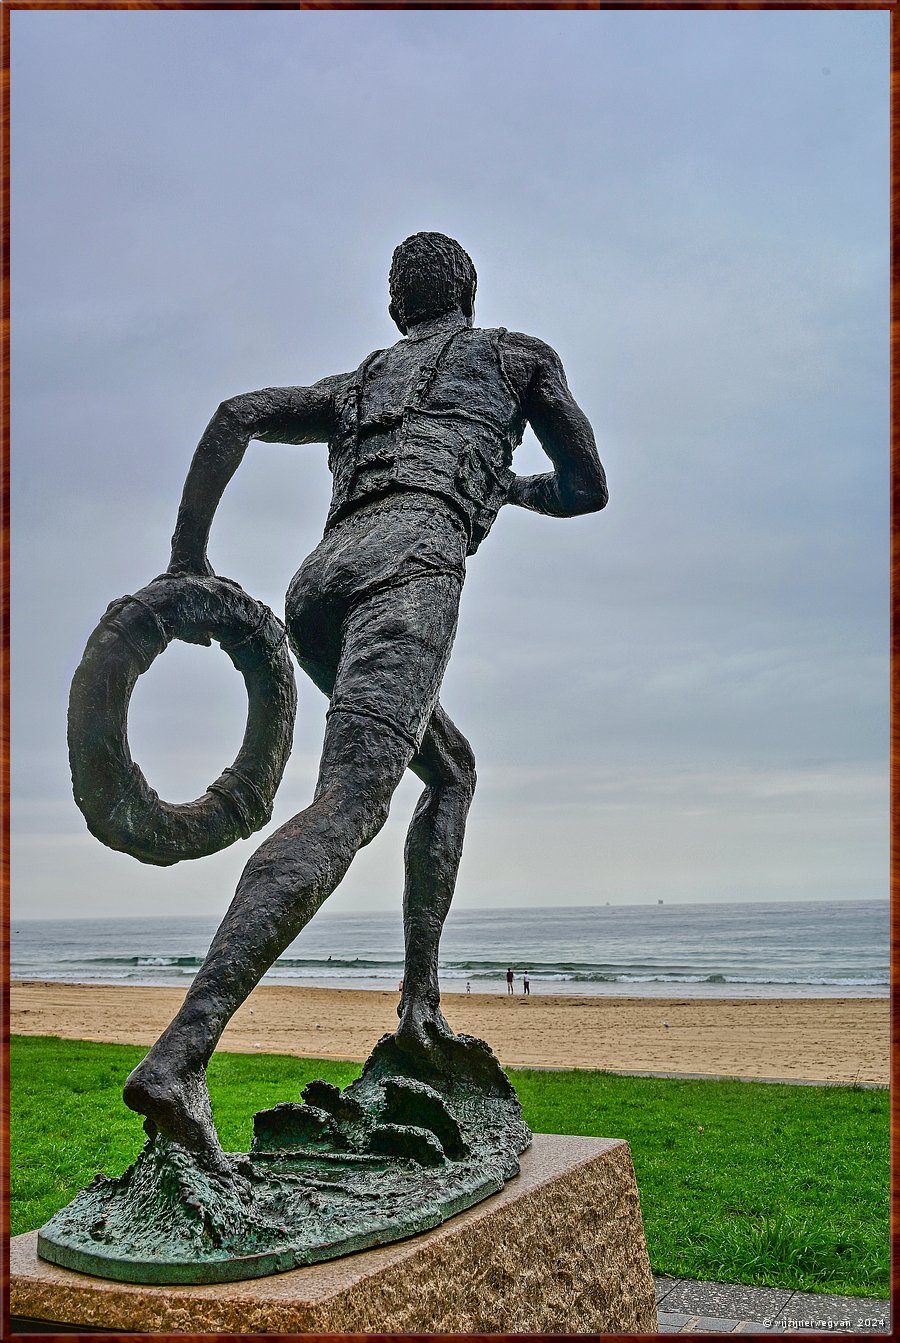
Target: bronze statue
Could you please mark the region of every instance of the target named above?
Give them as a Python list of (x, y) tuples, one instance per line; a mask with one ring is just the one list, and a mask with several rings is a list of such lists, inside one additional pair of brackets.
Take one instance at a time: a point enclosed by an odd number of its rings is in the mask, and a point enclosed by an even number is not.
[[(219, 407), (200, 441), (188, 474), (174, 534), (169, 573), (212, 573), (205, 552), (215, 509), (251, 438), (284, 443), (328, 442), (334, 489), (323, 540), (295, 575), (286, 598), (287, 629), (297, 661), (331, 701), (314, 802), (265, 840), (248, 862), (224, 920), (177, 1016), (125, 1086), (125, 1102), (189, 1148), (214, 1150), (216, 1143), (203, 1081), (204, 1070), (227, 1021), (340, 881), (355, 855), (384, 825), (393, 793), (408, 767), (426, 784), (407, 837), (404, 915), (406, 960), (398, 1039), (418, 1049), (448, 1029), (440, 1010), (437, 967), (440, 932), (450, 906), (475, 779), (475, 760), (468, 742), (439, 704), (438, 695), (455, 634), (466, 556), (475, 552), (505, 502), (562, 517), (598, 510), (608, 501), (605, 479), (589, 424), (568, 390), (560, 360), (550, 348), (531, 336), (473, 327), (476, 274), (470, 258), (456, 242), (439, 234), (416, 234), (396, 248), (390, 274), (390, 312), (404, 338), (365, 359), (356, 372), (327, 378), (311, 387), (269, 389), (232, 398)], [(517, 478), (510, 466), (528, 421), (556, 469), (545, 475)]]
[[(233, 900), (175, 1019), (126, 1082), (124, 1101), (145, 1117), (147, 1133), (185, 1150), (209, 1172), (225, 1176), (235, 1169), (219, 1146), (206, 1089), (205, 1068), (228, 1020), (342, 879), (358, 849), (372, 840), (386, 820), (391, 798), (407, 767), (425, 784), (405, 842), (405, 964), (399, 1026), (390, 1041), (390, 1081), (377, 1140), (366, 1129), (366, 1151), (390, 1151), (398, 1126), (439, 1133), (451, 1120), (408, 1121), (418, 1103), (436, 1116), (440, 1105), (414, 1088), (443, 1078), (458, 1043), (440, 1011), (438, 944), (454, 888), (476, 773), (472, 749), (437, 698), (453, 642), (467, 557), (475, 553), (505, 503), (563, 518), (602, 509), (607, 501), (606, 482), (589, 423), (571, 396), (558, 355), (533, 336), (473, 326), (476, 272), (460, 244), (438, 233), (418, 233), (395, 249), (390, 272), (390, 313), (403, 335), (394, 346), (369, 354), (356, 371), (326, 378), (311, 387), (268, 388), (222, 402), (200, 440), (184, 486), (165, 583), (192, 583), (204, 602), (215, 578), (205, 551), (216, 507), (252, 438), (281, 443), (327, 443), (335, 489), (322, 540), (293, 578), (286, 599), (286, 631), (299, 664), (331, 701), (318, 779), (312, 803), (263, 842), (244, 868)], [(265, 787), (254, 785), (246, 765), (227, 772), (206, 796), (218, 807), (226, 795), (248, 832), (263, 823), (289, 747), (289, 728)], [(171, 861), (211, 849), (176, 836), (163, 841), (153, 832), (129, 850), (146, 861)], [(359, 1146), (339, 1101), (320, 1090), (302, 1125), (336, 1123), (333, 1140)], [(546, 474), (520, 478), (510, 467), (528, 422), (554, 467)], [(157, 606), (158, 641), (138, 663), (131, 680), (171, 637)], [(194, 612), (178, 636), (209, 642), (202, 616)], [(141, 619), (154, 603), (154, 585), (126, 601)], [(72, 764), (79, 801), (97, 791), (89, 770), (79, 781), (75, 749)], [(129, 808), (116, 798), (109, 802), (117, 826)], [(266, 1143), (281, 1117), (261, 1122)], [(117, 603), (111, 617), (122, 635), (123, 608)], [(284, 692), (283, 717), (293, 719), (289, 692)], [(430, 1161), (427, 1139), (411, 1138)], [(127, 844), (92, 825), (107, 843)]]

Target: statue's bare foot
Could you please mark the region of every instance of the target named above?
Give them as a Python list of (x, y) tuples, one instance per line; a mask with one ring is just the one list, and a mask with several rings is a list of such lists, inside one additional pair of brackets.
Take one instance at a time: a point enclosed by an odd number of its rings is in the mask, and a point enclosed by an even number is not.
[(124, 1086), (123, 1099), (128, 1107), (146, 1117), (145, 1128), (152, 1134), (154, 1129), (186, 1148), (208, 1169), (223, 1176), (231, 1176), (231, 1166), (219, 1143), (214, 1123), (203, 1069), (179, 1068), (167, 1059), (158, 1057), (154, 1048), (129, 1076)]
[(395, 1036), (399, 1045), (409, 1052), (429, 1051), (439, 1039), (453, 1037), (454, 1033), (446, 1021), (437, 1005), (432, 1005), (420, 999), (410, 998), (400, 1006), (400, 1020)]

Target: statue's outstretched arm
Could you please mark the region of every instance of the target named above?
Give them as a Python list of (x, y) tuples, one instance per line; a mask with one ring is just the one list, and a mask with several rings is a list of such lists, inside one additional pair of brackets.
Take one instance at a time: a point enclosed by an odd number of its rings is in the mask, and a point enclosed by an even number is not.
[(569, 391), (560, 359), (550, 347), (533, 338), (513, 335), (506, 358), (515, 381), (524, 386), (523, 405), (528, 420), (555, 470), (548, 473), (515, 478), (507, 501), (552, 516), (567, 517), (600, 510), (607, 504), (608, 494), (605, 473), (598, 455), (591, 426)]
[(328, 441), (334, 422), (334, 394), (345, 381), (343, 376), (325, 378), (311, 387), (270, 388), (237, 396), (221, 403), (200, 439), (187, 475), (173, 536), (169, 572), (211, 573), (206, 550), (213, 517), (226, 486), (240, 464), (250, 440), (254, 438), (297, 444)]

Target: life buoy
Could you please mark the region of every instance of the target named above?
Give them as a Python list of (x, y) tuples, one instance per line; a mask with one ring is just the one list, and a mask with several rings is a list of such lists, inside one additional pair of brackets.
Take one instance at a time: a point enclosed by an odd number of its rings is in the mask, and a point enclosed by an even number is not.
[[(268, 608), (232, 582), (215, 576), (164, 575), (135, 594), (113, 601), (89, 639), (71, 686), (68, 717), (69, 753), (75, 799), (92, 834), (113, 849), (126, 852), (143, 862), (162, 866), (211, 854), (260, 829), (271, 817), (272, 804), (291, 749), (296, 705), (296, 688), (283, 625)], [(248, 696), (248, 718), (238, 758), (193, 803), (171, 804), (160, 799), (131, 757), (127, 736), (127, 710), (136, 681), (174, 638), (207, 644), (211, 636), (220, 644), (244, 679)]]

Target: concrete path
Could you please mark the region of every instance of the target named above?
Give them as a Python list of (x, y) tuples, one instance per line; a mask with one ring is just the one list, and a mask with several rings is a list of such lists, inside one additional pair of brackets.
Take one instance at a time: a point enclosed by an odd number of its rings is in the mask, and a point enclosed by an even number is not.
[(875, 1299), (815, 1294), (786, 1290), (692, 1281), (656, 1277), (659, 1332), (752, 1333), (775, 1332), (890, 1333), (889, 1301)]

